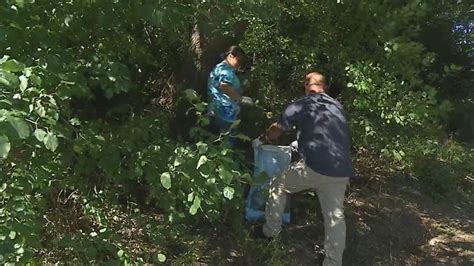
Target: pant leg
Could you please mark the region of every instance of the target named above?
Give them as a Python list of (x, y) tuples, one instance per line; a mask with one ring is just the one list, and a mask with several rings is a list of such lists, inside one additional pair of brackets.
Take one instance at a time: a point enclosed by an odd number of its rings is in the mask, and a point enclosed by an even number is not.
[(324, 247), (326, 255), (323, 265), (342, 265), (342, 261), (343, 253), (345, 248), (346, 228), (344, 213), (344, 203), (345, 191), (349, 181), (349, 178), (345, 177), (329, 177), (321, 175), (322, 183), (318, 186), (316, 190), (320, 203), (324, 219), (325, 236)]
[(307, 189), (313, 188), (315, 180), (313, 176), (308, 171), (308, 169), (303, 160), (290, 164), (289, 168), (282, 173), (281, 175), (273, 177), (270, 183), (269, 194), (269, 198), (266, 205), (265, 217), (266, 221), (263, 227), (263, 232), (266, 236), (271, 237), (278, 235), (281, 230), (282, 221), (281, 218), (287, 199), (287, 195), (290, 193), (295, 193)]
[(229, 142), (230, 148), (234, 148), (236, 147), (238, 143), (238, 139), (235, 137), (238, 133), (236, 128), (231, 128), (233, 122), (226, 121), (214, 114), (214, 115), (210, 116), (210, 124), (211, 132), (218, 135), (219, 134), (227, 132), (231, 130), (229, 138)]

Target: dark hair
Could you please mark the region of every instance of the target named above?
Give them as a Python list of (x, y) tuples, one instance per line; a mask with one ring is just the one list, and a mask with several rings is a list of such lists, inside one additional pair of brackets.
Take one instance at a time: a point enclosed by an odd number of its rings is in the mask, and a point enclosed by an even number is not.
[(224, 52), (224, 56), (226, 57), (230, 54), (232, 54), (232, 55), (243, 59), (245, 58), (245, 54), (244, 50), (240, 47), (236, 45), (232, 45)]

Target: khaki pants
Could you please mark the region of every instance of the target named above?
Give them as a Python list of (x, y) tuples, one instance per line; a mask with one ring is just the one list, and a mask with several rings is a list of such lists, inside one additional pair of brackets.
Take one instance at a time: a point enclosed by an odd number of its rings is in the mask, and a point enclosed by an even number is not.
[(342, 265), (342, 258), (345, 245), (346, 228), (343, 210), (345, 191), (349, 181), (349, 177), (331, 177), (320, 174), (307, 167), (303, 160), (290, 164), (290, 166), (281, 175), (273, 177), (270, 186), (270, 191), (269, 199), (266, 206), (266, 222), (263, 227), (263, 231), (266, 236), (271, 237), (278, 235), (281, 230), (281, 218), (287, 198), (287, 193), (294, 193), (309, 189), (315, 190), (319, 199), (324, 219), (325, 235), (324, 247), (326, 256), (323, 265)]

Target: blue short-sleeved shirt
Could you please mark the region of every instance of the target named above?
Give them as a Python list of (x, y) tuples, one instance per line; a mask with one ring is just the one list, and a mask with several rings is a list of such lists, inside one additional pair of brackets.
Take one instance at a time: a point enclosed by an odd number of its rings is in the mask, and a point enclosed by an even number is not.
[(238, 115), (240, 112), (240, 106), (239, 102), (232, 99), (220, 89), (220, 84), (223, 82), (229, 84), (237, 93), (242, 94), (239, 80), (234, 69), (224, 61), (215, 66), (215, 67), (211, 72), (209, 76), (208, 83), (209, 112), (212, 112), (220, 118), (228, 122), (232, 122), (236, 120)]
[(324, 175), (338, 177), (354, 177), (354, 172), (350, 156), (350, 145), (349, 132), (342, 105), (336, 100), (324, 93), (312, 93), (297, 100), (286, 107), (277, 123), (286, 131), (290, 130), (293, 126), (297, 126), (298, 142), (298, 149), (308, 167), (317, 172)]

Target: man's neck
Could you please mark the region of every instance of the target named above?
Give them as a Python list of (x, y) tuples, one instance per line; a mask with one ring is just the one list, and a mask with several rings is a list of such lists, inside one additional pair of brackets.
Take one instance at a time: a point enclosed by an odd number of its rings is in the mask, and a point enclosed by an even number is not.
[(321, 90), (315, 91), (317, 90), (312, 90), (310, 91), (309, 91), (307, 95), (318, 94), (325, 93), (325, 91)]

